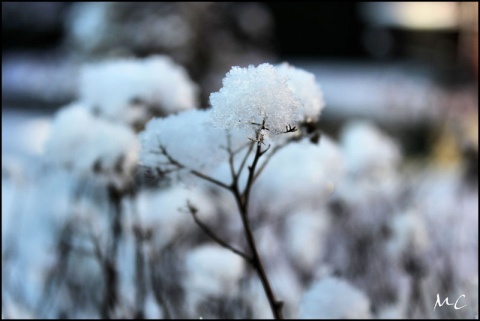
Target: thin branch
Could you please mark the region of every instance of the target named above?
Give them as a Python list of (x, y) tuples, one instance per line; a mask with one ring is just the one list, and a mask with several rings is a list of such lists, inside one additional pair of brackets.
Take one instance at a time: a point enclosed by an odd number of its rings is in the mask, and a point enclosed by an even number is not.
[[(263, 162), (260, 166), (258, 170), (255, 174), (253, 180), (255, 181), (262, 172), (269, 162), (274, 154), (287, 145), (288, 145), (289, 141), (288, 141), (283, 144), (279, 145), (276, 145), (269, 154), (265, 156), (265, 160)], [(266, 152), (265, 150), (264, 153)]]
[(230, 131), (227, 131), (227, 151), (229, 155), (229, 165), (232, 178), (234, 180), (233, 184), (236, 184), (236, 177), (234, 159), (234, 155), (232, 149), (231, 139), (231, 135)]
[(197, 217), (198, 209), (191, 204), (189, 200), (187, 200), (187, 206), (195, 222), (202, 230), (205, 234), (206, 234), (213, 240), (223, 247), (228, 249), (229, 250), (245, 259), (248, 262), (252, 262), (252, 258), (250, 256), (243, 252), (235, 248), (219, 237), (207, 226)]
[(196, 176), (211, 182), (221, 187), (226, 189), (230, 189), (230, 186), (207, 175), (200, 172), (196, 170), (191, 169), (182, 164), (172, 157), (171, 156), (162, 145), (160, 145), (160, 149), (161, 149), (164, 156), (168, 159), (170, 163), (176, 166), (181, 169), (187, 169), (191, 173)]
[(237, 172), (235, 179), (239, 179), (237, 178), (240, 177), (240, 176), (246, 163), (246, 162), (252, 151), (254, 146), (254, 144), (253, 142), (248, 145), (250, 145), (248, 150), (243, 159)]
[(238, 205), (245, 234), (247, 241), (252, 253), (252, 259), (251, 263), (259, 277), (269, 302), (273, 315), (277, 319), (283, 319), (282, 309), (283, 307), (283, 302), (276, 299), (274, 293), (258, 252), (248, 217), (248, 206), (251, 188), (253, 184), (255, 170), (259, 159), (263, 154), (260, 144), (257, 144), (257, 150), (252, 164), (249, 168), (249, 175), (246, 187), (242, 195), (239, 194), (237, 189), (233, 192)]
[[(276, 299), (276, 298), (268, 278), (258, 251), (248, 217), (248, 206), (250, 198), (250, 193), (255, 177), (255, 173), (256, 167), (260, 158), (271, 147), (269, 146), (266, 150), (262, 151), (260, 142), (258, 143), (254, 159), (251, 166), (249, 166), (249, 174), (246, 187), (242, 195), (236, 195), (237, 201), (240, 205), (240, 211), (241, 217), (247, 241), (250, 247), (252, 254), (252, 264), (257, 272), (262, 284), (269, 302), (273, 315), (277, 319), (283, 319), (283, 315), (282, 310), (283, 306), (283, 302)], [(264, 118), (261, 129), (265, 129), (266, 118)], [(257, 133), (257, 139), (260, 134), (260, 129)]]

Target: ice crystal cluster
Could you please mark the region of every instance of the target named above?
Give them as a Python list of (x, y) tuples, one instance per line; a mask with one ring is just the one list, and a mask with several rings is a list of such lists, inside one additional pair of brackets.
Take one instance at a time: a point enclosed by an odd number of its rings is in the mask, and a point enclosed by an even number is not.
[(96, 113), (113, 120), (134, 124), (145, 122), (153, 115), (164, 115), (183, 110), (194, 108), (197, 103), (197, 87), (191, 80), (183, 67), (175, 63), (167, 56), (156, 55), (143, 59), (132, 59), (134, 58), (111, 60), (84, 65), (80, 71), (79, 98), (83, 102)]
[(131, 128), (122, 124), (118, 124), (96, 117), (81, 103), (74, 103), (60, 110), (54, 118), (51, 133), (45, 145), (45, 154), (47, 159), (53, 163), (69, 168), (79, 174), (85, 174), (100, 177), (117, 186), (121, 186), (124, 182), (130, 178), (131, 173), (136, 165), (139, 146), (137, 137)]

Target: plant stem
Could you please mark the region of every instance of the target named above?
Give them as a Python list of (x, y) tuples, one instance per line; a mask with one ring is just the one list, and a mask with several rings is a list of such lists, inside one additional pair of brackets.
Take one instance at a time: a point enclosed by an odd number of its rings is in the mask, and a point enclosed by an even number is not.
[(251, 251), (251, 263), (258, 275), (260, 279), (270, 305), (273, 315), (275, 319), (283, 319), (282, 309), (283, 305), (282, 302), (276, 299), (259, 255), (256, 244), (248, 218), (248, 206), (251, 189), (255, 175), (255, 169), (259, 159), (263, 154), (260, 143), (257, 146), (256, 153), (252, 164), (249, 168), (249, 175), (245, 192), (240, 195), (237, 184), (232, 191), (234, 195), (238, 205), (248, 245)]
[(120, 191), (113, 187), (109, 187), (108, 192), (110, 202), (113, 206), (111, 221), (111, 231), (112, 239), (110, 244), (110, 248), (104, 259), (103, 269), (105, 281), (104, 299), (101, 310), (102, 318), (111, 318), (114, 309), (118, 299), (118, 281), (117, 260), (117, 256), (120, 238), (121, 238), (121, 215), (122, 217), (121, 205), (122, 195)]

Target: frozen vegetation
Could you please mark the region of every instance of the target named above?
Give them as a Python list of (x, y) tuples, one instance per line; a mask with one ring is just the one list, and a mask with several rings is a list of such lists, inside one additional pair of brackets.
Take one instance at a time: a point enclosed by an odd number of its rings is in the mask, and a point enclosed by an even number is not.
[[(166, 56), (156, 56), (143, 59), (118, 59), (86, 64), (81, 71), (78, 100), (62, 108), (49, 120), (48, 134), (35, 161), (23, 163), (2, 154), (2, 318), (281, 318), (446, 318), (474, 318), (478, 312), (478, 187), (467, 184), (460, 168), (424, 171), (405, 166), (401, 145), (373, 123), (357, 120), (343, 125), (337, 138), (322, 131), (323, 92), (312, 73), (287, 64), (232, 67), (223, 80), (223, 87), (210, 95), (210, 106), (200, 106), (197, 87), (185, 69)], [(462, 294), (460, 311), (446, 306), (434, 309), (437, 294), (454, 301)], [(90, 31), (74, 29), (79, 38)]]

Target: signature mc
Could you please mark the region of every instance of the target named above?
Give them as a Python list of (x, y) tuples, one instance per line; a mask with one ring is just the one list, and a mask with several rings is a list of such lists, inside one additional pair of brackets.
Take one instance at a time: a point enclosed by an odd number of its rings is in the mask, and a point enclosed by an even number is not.
[(443, 302), (441, 302), (439, 294), (437, 294), (437, 298), (435, 303), (434, 310), (436, 309), (437, 305), (440, 307), (441, 307), (445, 304), (449, 305), (449, 306), (453, 305), (456, 310), (464, 308), (466, 305), (466, 304), (462, 306), (458, 307), (457, 306), (459, 301), (463, 296), (465, 299), (465, 295), (460, 295), (455, 302), (456, 303), (450, 303), (447, 296)]

